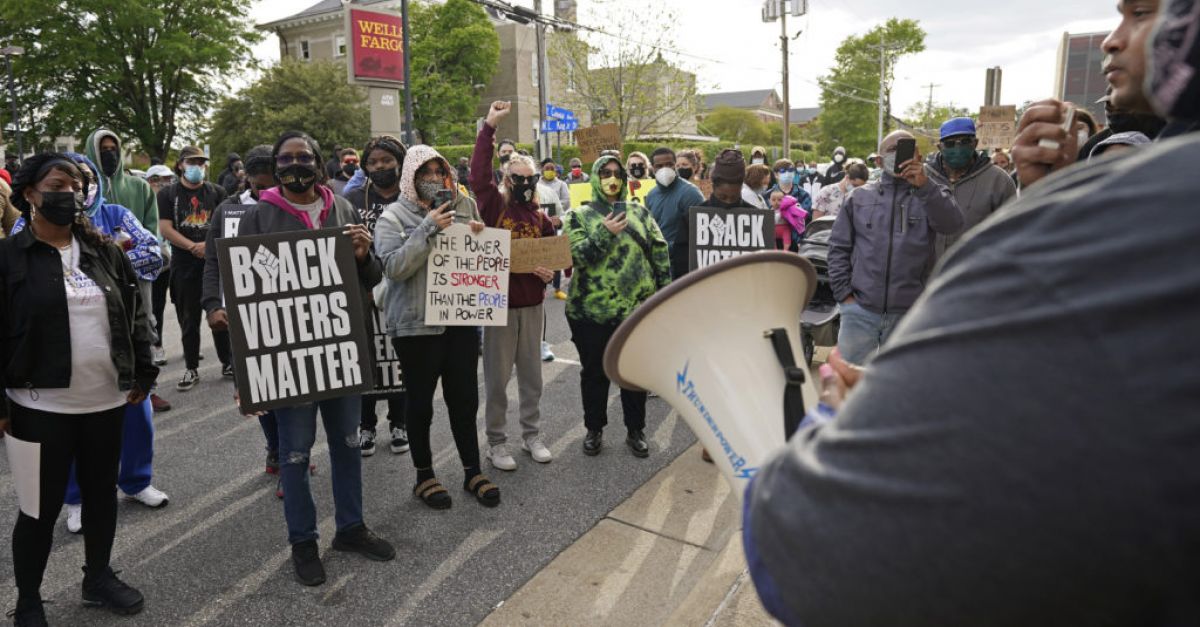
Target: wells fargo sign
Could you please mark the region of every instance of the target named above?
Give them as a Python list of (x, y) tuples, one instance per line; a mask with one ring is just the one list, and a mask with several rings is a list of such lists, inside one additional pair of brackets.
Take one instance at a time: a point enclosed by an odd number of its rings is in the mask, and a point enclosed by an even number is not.
[(404, 75), (403, 36), (403, 22), (399, 15), (356, 9), (350, 9), (347, 21), (347, 39), (351, 48), (352, 78), (359, 81), (390, 83), (402, 83)]

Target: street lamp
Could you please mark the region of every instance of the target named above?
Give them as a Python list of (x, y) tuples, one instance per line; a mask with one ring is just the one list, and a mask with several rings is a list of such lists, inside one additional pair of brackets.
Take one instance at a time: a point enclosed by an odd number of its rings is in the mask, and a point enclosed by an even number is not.
[(11, 108), (11, 119), (14, 130), (17, 135), (18, 163), (23, 161), (23, 140), (17, 110), (17, 106), (15, 98), (15, 86), (12, 67), (12, 57), (22, 55), (25, 51), (23, 47), (11, 45), (0, 49), (0, 55), (5, 56), (8, 78), (8, 83), (9, 97)]

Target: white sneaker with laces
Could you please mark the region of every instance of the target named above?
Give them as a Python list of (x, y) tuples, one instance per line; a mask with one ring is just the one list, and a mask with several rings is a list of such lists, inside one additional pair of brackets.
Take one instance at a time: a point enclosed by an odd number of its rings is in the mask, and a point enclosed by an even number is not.
[(539, 463), (549, 463), (553, 458), (551, 453), (548, 448), (544, 445), (540, 438), (533, 438), (523, 443), (522, 448), (531, 455), (534, 460)]
[(541, 344), (541, 358), (543, 362), (550, 362), (555, 360), (555, 356), (552, 351), (549, 344), (544, 341)]
[(511, 471), (517, 469), (517, 463), (510, 453), (507, 444), (501, 443), (489, 447), (486, 457), (496, 469)]
[(81, 505), (77, 505), (67, 504), (67, 519), (66, 523), (68, 531), (73, 534), (79, 534), (82, 530), (82, 519), (81, 515), (82, 511)]
[(150, 508), (158, 508), (166, 506), (169, 502), (168, 495), (152, 486), (149, 486), (136, 494), (130, 495), (126, 495), (126, 498), (136, 501)]
[(154, 346), (152, 349), (152, 354), (153, 364), (159, 366), (166, 365), (167, 361), (164, 348), (160, 346)]

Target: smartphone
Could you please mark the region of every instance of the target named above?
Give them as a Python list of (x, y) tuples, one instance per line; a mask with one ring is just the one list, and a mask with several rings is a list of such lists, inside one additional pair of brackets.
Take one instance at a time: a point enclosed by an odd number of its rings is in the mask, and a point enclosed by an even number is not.
[(618, 201), (613, 204), (612, 214), (615, 220), (621, 220), (625, 218), (627, 203)]
[(896, 148), (896, 158), (894, 174), (901, 174), (903, 165), (915, 156), (916, 146), (916, 140), (912, 138), (902, 138), (897, 141)]
[(540, 206), (541, 210), (548, 216), (554, 217), (556, 214), (557, 205), (553, 203), (541, 203)]
[(439, 207), (450, 202), (453, 198), (453, 192), (449, 189), (441, 189), (436, 192), (434, 206)]

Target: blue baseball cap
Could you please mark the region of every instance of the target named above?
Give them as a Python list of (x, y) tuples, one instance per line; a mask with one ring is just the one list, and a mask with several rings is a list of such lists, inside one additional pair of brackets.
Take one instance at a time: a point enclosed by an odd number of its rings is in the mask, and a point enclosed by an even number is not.
[(965, 117), (951, 118), (940, 126), (940, 140), (959, 135), (976, 135), (976, 127), (974, 122), (971, 118)]

